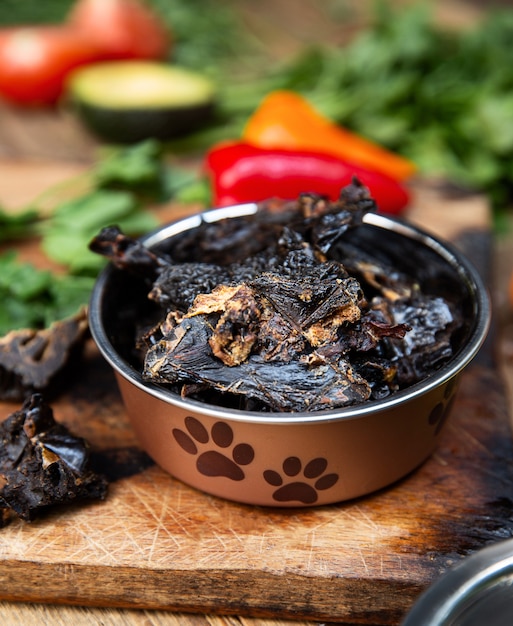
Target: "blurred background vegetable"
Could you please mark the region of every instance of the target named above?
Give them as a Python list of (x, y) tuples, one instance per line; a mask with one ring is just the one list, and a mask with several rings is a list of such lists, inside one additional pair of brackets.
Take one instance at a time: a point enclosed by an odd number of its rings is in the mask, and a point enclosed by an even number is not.
[(85, 35), (101, 50), (105, 59), (140, 59), (159, 60), (167, 58), (170, 54), (172, 37), (170, 29), (151, 6), (140, 0), (78, 0), (71, 8), (66, 21)]
[(322, 151), (352, 162), (362, 167), (376, 170), (399, 180), (403, 180), (413, 175), (416, 169), (415, 164), (352, 132), (333, 122), (318, 112), (305, 98), (294, 92), (287, 90), (277, 90), (269, 93), (250, 116), (243, 130), (242, 137), (244, 141), (265, 148), (274, 148)]
[(222, 206), (278, 198), (286, 200), (295, 200), (302, 192), (310, 192), (328, 196), (333, 202), (339, 198), (341, 189), (352, 182), (355, 175), (362, 184), (368, 187), (380, 210), (390, 214), (399, 214), (408, 205), (409, 195), (405, 187), (399, 181), (380, 171), (373, 171), (331, 154), (297, 149), (264, 148), (242, 142), (235, 141), (218, 143), (210, 149), (206, 156), (206, 168), (212, 181), (214, 206)]
[(67, 80), (67, 101), (90, 132), (105, 142), (125, 144), (152, 138), (165, 140), (184, 136), (205, 126), (211, 118), (215, 107), (216, 87), (213, 81), (198, 72), (168, 63), (143, 60), (120, 60), (88, 65), (70, 73)]
[(63, 94), (66, 80), (71, 71), (80, 66), (106, 60), (133, 59), (143, 59), (158, 60), (167, 58), (171, 51), (171, 36), (168, 28), (153, 9), (140, 0), (77, 0), (71, 7), (68, 13), (56, 22), (40, 25), (32, 21), (27, 25), (20, 23), (9, 28), (0, 29), (0, 94), (9, 101), (19, 104), (42, 105), (54, 105)]
[(0, 94), (6, 99), (16, 104), (31, 105), (50, 105), (56, 103), (63, 93), (65, 79), (72, 70), (80, 66), (97, 61), (101, 58), (100, 51), (89, 38), (64, 26), (38, 26), (34, 27), (16, 27), (0, 30)]
[[(240, 4), (230, 0), (148, 0), (148, 4), (172, 32), (172, 62), (197, 69), (215, 78), (220, 88), (217, 116), (207, 128), (169, 146), (174, 151), (203, 151), (220, 139), (240, 137), (246, 121), (270, 90), (283, 89), (298, 92), (322, 114), (352, 131), (414, 162), (420, 174), (439, 177), (461, 186), (487, 193), (497, 213), (513, 204), (513, 136), (513, 46), (513, 10), (489, 9), (482, 20), (473, 27), (456, 29), (443, 28), (434, 20), (429, 3), (419, 2), (393, 9), (386, 1), (375, 3), (368, 23), (353, 36), (348, 35), (346, 4), (341, 0), (326, 1), (321, 8), (345, 35), (339, 46), (326, 43), (321, 31), (316, 45), (309, 46), (277, 63), (241, 18)], [(74, 4), (72, 0), (31, 1), (3, 0), (0, 7), (0, 23), (9, 24), (39, 20), (44, 22), (66, 19)]]
[(476, 26), (459, 30), (450, 30), (437, 25), (430, 12), (429, 3), (419, 3), (397, 10), (382, 2), (377, 4), (373, 22), (343, 47), (323, 45), (307, 49), (284, 64), (245, 84), (230, 85), (221, 104), (225, 115), (233, 121), (238, 118), (241, 127), (258, 102), (272, 89), (288, 89), (300, 93), (322, 113), (334, 121), (413, 161), (421, 174), (438, 177), (471, 189), (487, 193), (496, 211), (511, 207), (513, 199), (513, 81), (513, 11), (509, 9), (490, 9)]

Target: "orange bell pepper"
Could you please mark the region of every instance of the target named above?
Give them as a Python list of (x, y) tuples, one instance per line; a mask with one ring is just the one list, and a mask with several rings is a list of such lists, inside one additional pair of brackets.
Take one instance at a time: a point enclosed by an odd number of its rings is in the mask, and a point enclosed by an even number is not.
[(405, 158), (382, 147), (336, 124), (321, 114), (302, 96), (292, 91), (276, 90), (265, 97), (248, 121), (243, 131), (242, 137), (243, 141), (264, 148), (276, 148), (321, 151), (358, 164), (363, 167), (379, 171), (401, 181), (411, 176), (416, 170), (415, 164)]

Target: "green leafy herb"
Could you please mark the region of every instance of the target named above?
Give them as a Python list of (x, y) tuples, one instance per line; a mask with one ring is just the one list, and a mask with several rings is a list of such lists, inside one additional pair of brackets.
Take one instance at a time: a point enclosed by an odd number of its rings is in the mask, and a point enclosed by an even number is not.
[(57, 205), (48, 217), (43, 218), (36, 206), (14, 216), (0, 211), (0, 239), (5, 241), (37, 234), (41, 236), (41, 248), (48, 258), (64, 266), (68, 272), (61, 276), (49, 271), (39, 271), (33, 265), (19, 261), (13, 251), (0, 256), (0, 336), (13, 329), (28, 328), (38, 329), (48, 327), (51, 323), (77, 313), (81, 307), (87, 305), (96, 275), (104, 264), (102, 258), (89, 251), (88, 244), (104, 225), (117, 224), (128, 234), (139, 235), (156, 227), (158, 223), (154, 215), (145, 208), (143, 197), (148, 194), (161, 196), (170, 192), (164, 175), (163, 152), (159, 143), (146, 143), (123, 149), (106, 148), (91, 171), (92, 187), (89, 192)]
[(206, 178), (199, 177), (195, 175), (191, 175), (187, 172), (183, 174), (183, 183), (178, 187), (178, 176), (173, 177), (174, 190), (173, 195), (176, 201), (186, 204), (193, 203), (197, 203), (204, 207), (208, 207), (212, 205), (212, 191), (210, 183)]
[(200, 203), (205, 206), (209, 206), (211, 199), (211, 191), (208, 182), (195, 168), (180, 166), (175, 163), (166, 162), (166, 151), (164, 145), (156, 140), (150, 139), (130, 146), (105, 146), (101, 151), (100, 158), (93, 168), (92, 175), (98, 187), (108, 189), (128, 189), (134, 192), (141, 200), (153, 200), (159, 202), (166, 202), (172, 200), (184, 203)]
[(220, 66), (239, 57), (243, 51), (251, 50), (251, 42), (234, 7), (235, 0), (184, 0), (171, 2), (167, 0), (151, 0), (151, 4), (171, 30), (174, 38), (173, 62), (200, 70), (204, 73), (218, 75)]
[(116, 188), (129, 189), (139, 194), (146, 195), (159, 199), (164, 199), (163, 176), (164, 176), (163, 147), (161, 143), (152, 139), (129, 146), (105, 146), (100, 149), (100, 157), (93, 167), (92, 176), (97, 185), (102, 188)]
[(188, 193), (191, 202), (193, 193), (198, 198), (201, 180), (196, 173), (165, 164), (165, 153), (158, 141), (147, 141), (127, 147), (104, 147), (90, 173), (91, 184), (88, 192), (54, 206), (49, 216), (43, 217), (37, 206), (13, 216), (0, 211), (0, 237), (3, 241), (39, 234), (41, 248), (46, 256), (66, 268), (67, 274), (58, 276), (49, 271), (38, 272), (31, 265), (19, 262), (12, 253), (2, 258), (0, 264), (0, 296), (2, 303), (0, 314), (0, 335), (13, 328), (42, 328), (70, 314), (87, 304), (95, 278), (104, 264), (104, 259), (88, 250), (90, 241), (103, 227), (113, 224), (119, 225), (127, 234), (138, 236), (157, 227), (159, 221), (147, 208), (147, 201), (151, 199), (162, 201)]
[(23, 24), (54, 23), (64, 19), (74, 0), (46, 0), (42, 2), (39, 0), (3, 0), (0, 4), (0, 24), (5, 25)]
[(77, 313), (88, 300), (94, 281), (93, 277), (73, 276), (69, 275), (57, 276), (47, 270), (39, 270), (29, 263), (21, 263), (13, 250), (0, 255), (0, 298), (2, 302), (0, 309), (0, 336), (5, 334), (11, 330), (26, 328), (39, 329), (48, 327), (54, 321), (63, 319)]
[(68, 267), (70, 272), (76, 274), (95, 274), (102, 267), (102, 260), (88, 250), (88, 244), (101, 228), (116, 223), (128, 234), (139, 234), (157, 227), (157, 220), (151, 213), (142, 211), (135, 196), (129, 191), (100, 189), (60, 205), (49, 220), (41, 226), (42, 238), (42, 249), (49, 258)]
[(35, 224), (37, 223), (39, 216), (37, 211), (33, 209), (29, 209), (20, 213), (12, 214), (8, 213), (0, 208), (0, 241), (8, 241), (25, 238), (33, 234), (35, 230)]

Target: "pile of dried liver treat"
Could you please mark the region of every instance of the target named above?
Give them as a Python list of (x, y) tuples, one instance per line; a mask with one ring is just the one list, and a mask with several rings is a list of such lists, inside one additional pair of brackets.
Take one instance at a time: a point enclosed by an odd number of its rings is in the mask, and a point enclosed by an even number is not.
[(173, 238), (164, 252), (150, 251), (139, 242), (126, 237), (115, 226), (104, 229), (90, 244), (91, 249), (110, 258), (117, 267), (142, 275), (149, 285), (148, 298), (160, 306), (160, 321), (139, 335), (137, 342), (143, 352), (143, 379), (168, 386), (179, 394), (211, 403), (247, 410), (282, 412), (314, 411), (343, 407), (380, 399), (425, 377), (453, 355), (452, 336), (461, 322), (455, 309), (442, 297), (423, 294), (417, 281), (360, 249), (351, 247), (351, 238), (346, 236), (343, 249), (339, 244), (342, 237), (360, 225), (365, 214), (377, 208), (366, 187), (357, 180), (343, 190), (337, 203), (315, 194), (303, 194), (297, 201), (274, 207), (272, 202), (263, 203), (256, 215), (207, 223)]
[(21, 401), (29, 392), (47, 392), (69, 365), (76, 354), (80, 354), (88, 331), (87, 314), (85, 308), (75, 315), (55, 322), (45, 329), (25, 329), (13, 330), (0, 338), (0, 400)]
[(89, 446), (85, 440), (72, 434), (65, 426), (56, 422), (51, 407), (45, 403), (41, 394), (36, 393), (26, 399), (21, 409), (13, 413), (0, 424), (0, 525), (6, 524), (14, 514), (26, 521), (31, 521), (41, 512), (57, 505), (72, 504), (83, 500), (104, 499), (107, 492), (107, 480), (90, 469), (89, 456)]

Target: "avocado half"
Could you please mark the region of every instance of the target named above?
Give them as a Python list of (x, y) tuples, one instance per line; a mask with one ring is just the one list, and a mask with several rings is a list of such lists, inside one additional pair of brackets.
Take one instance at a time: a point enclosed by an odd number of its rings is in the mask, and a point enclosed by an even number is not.
[(67, 82), (67, 95), (73, 107), (90, 131), (103, 140), (114, 143), (132, 143), (151, 138), (167, 140), (182, 136), (199, 128), (211, 118), (215, 105), (215, 86), (208, 78), (187, 69), (162, 63), (141, 61), (114, 61), (89, 65), (74, 71)]

